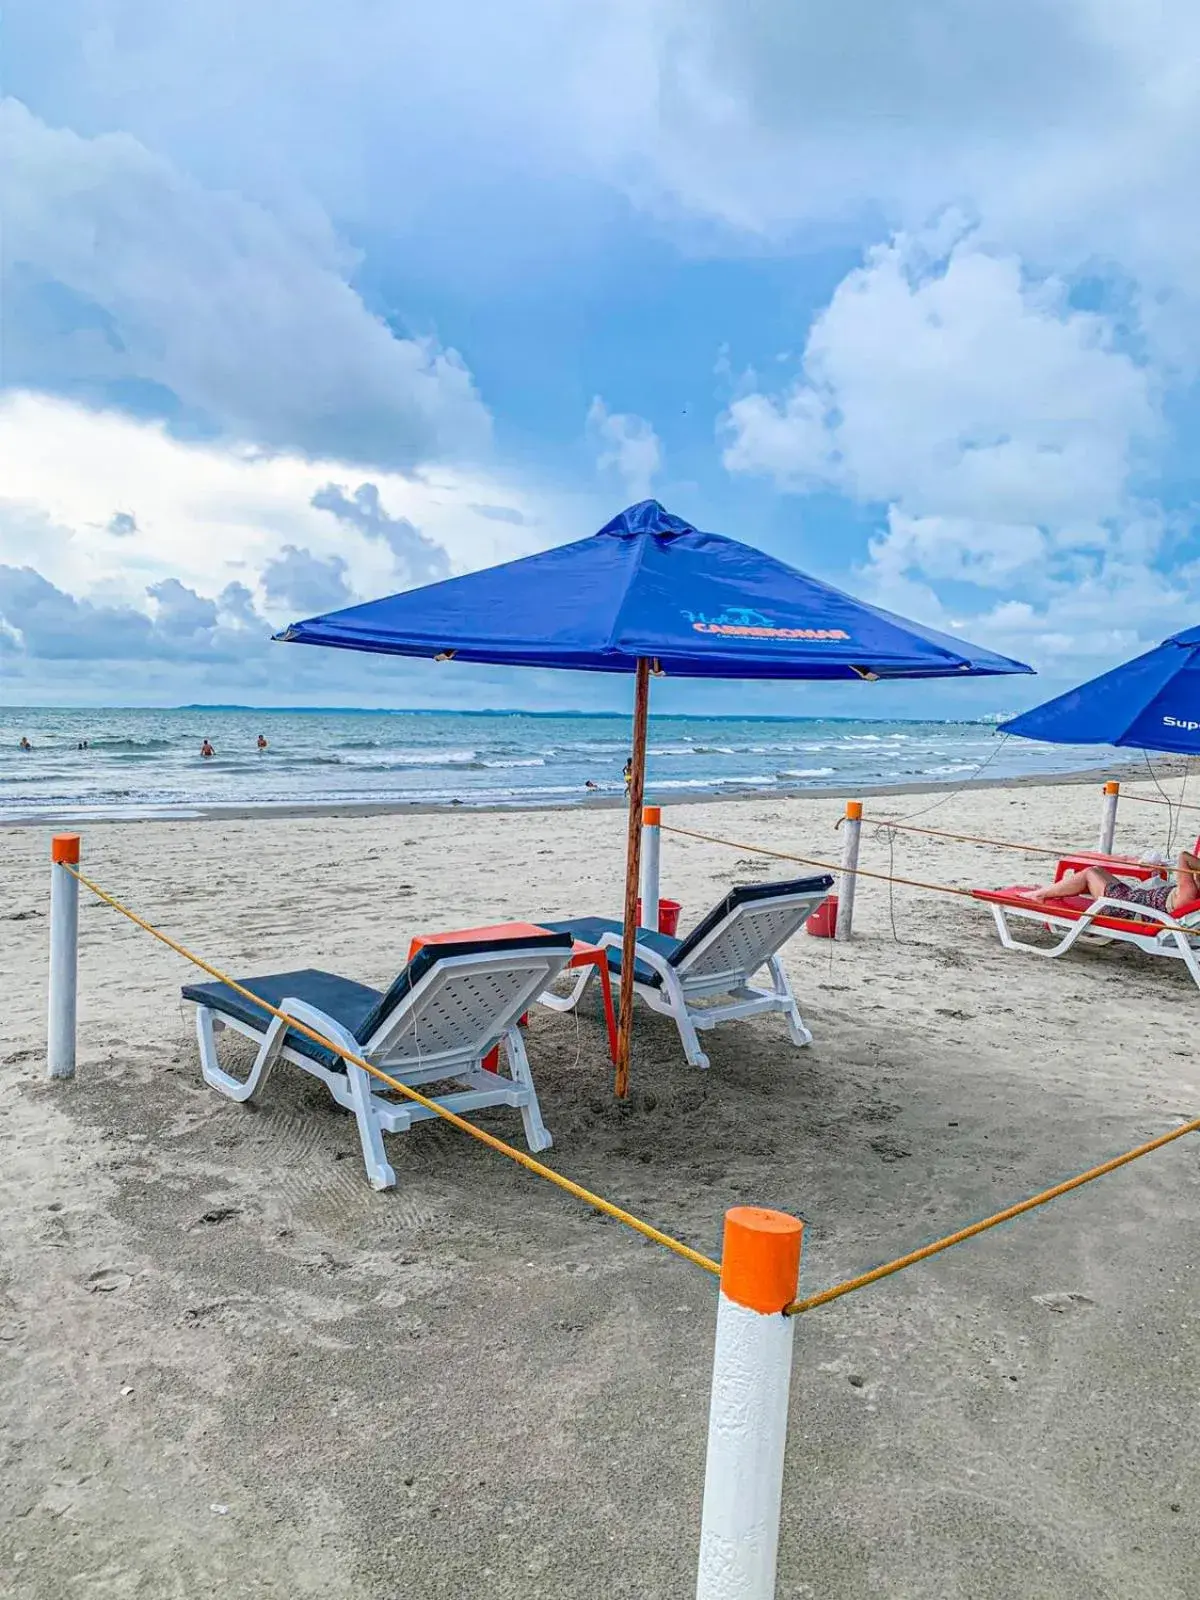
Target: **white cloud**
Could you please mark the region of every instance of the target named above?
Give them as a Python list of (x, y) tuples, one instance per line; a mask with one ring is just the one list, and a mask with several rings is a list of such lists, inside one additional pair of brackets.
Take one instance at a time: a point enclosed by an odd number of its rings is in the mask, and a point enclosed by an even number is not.
[(622, 481), (626, 493), (632, 501), (649, 498), (655, 477), (662, 466), (662, 446), (654, 428), (646, 419), (634, 414), (610, 412), (601, 396), (595, 396), (587, 416), (587, 431), (596, 449), (597, 468), (603, 473), (612, 473)]
[(1014, 0), (1006, 6), (980, 6), (976, 0), (935, 0), (918, 7), (850, 0), (833, 8), (819, 0), (645, 0), (608, 10), (609, 28), (620, 31), (638, 90), (625, 96), (621, 117), (602, 119), (584, 99), (595, 156), (625, 178), (647, 202), (720, 219), (737, 228), (783, 236), (799, 224), (856, 219), (872, 207), (904, 226), (920, 225), (951, 201), (966, 200), (988, 229), (991, 242), (1070, 269), (1115, 260), (1142, 282), (1194, 295), (1200, 243), (1191, 213), (1195, 172), (1200, 168), (1200, 99), (1194, 64), (1200, 51), (1200, 13), (1190, 0)]
[[(55, 698), (115, 698), (126, 704), (132, 688), (128, 663), (161, 662), (168, 677), (135, 674), (138, 696), (195, 698), (181, 663), (228, 667), (218, 697), (244, 698), (254, 684), (267, 699), (294, 691), (319, 700), (345, 682), (361, 686), (368, 667), (321, 652), (268, 650), (270, 632), (301, 616), (405, 587), (422, 576), (446, 575), (492, 564), (588, 531), (596, 519), (588, 507), (529, 494), (517, 485), (465, 470), (442, 469), (413, 476), (379, 472), (351, 493), (337, 486), (355, 483), (344, 462), (180, 442), (162, 427), (40, 396), (13, 393), (0, 398), (0, 647), (5, 653), (5, 699), (37, 692)], [(69, 674), (71, 659), (89, 661), (86, 685)], [(113, 505), (124, 510), (119, 530), (112, 531)], [(487, 514), (497, 504), (510, 513), (501, 521)]]
[(367, 482), (359, 485), (351, 496), (341, 485), (330, 483), (319, 489), (310, 502), (315, 509), (327, 511), (347, 525), (357, 529), (369, 538), (382, 540), (392, 552), (398, 575), (402, 575), (404, 588), (437, 581), (451, 575), (446, 550), (428, 538), (407, 518), (390, 516), (382, 504), (377, 484)]
[(267, 605), (299, 616), (325, 613), (349, 605), (355, 597), (347, 582), (347, 564), (340, 556), (315, 557), (308, 549), (287, 544), (265, 564), (260, 578)]
[(6, 380), (103, 399), (118, 397), (135, 408), (180, 415), (192, 425), (265, 447), (334, 454), (342, 459), (406, 467), (425, 460), (477, 455), (487, 446), (490, 419), (459, 356), (428, 339), (400, 338), (368, 310), (347, 280), (354, 260), (310, 214), (303, 232), (237, 193), (206, 188), (123, 132), (85, 138), (68, 129), (53, 129), (11, 98), (0, 103), (5, 159), (0, 168), (0, 206), (5, 216)]
[(1111, 325), (1102, 317), (1069, 307), (1064, 286), (1053, 280), (1030, 284), (1016, 259), (991, 256), (968, 237), (955, 243), (945, 258), (930, 260), (918, 242), (904, 237), (870, 252), (864, 266), (848, 275), (810, 330), (800, 380), (777, 400), (756, 391), (731, 405), (726, 463), (732, 470), (763, 471), (792, 486), (833, 483), (861, 499), (900, 502), (909, 512), (1062, 525), (1109, 517), (1122, 507), (1139, 446), (1160, 431), (1149, 374), (1115, 345)]
[(1071, 307), (1061, 282), (1029, 282), (1014, 257), (997, 258), (969, 235), (955, 239), (944, 256), (931, 255), (922, 241), (903, 237), (870, 252), (864, 266), (848, 275), (810, 330), (800, 376), (777, 396), (754, 389), (733, 402), (726, 418), (725, 464), (733, 471), (765, 473), (792, 490), (833, 487), (861, 501), (890, 508), (871, 549), (872, 577), (886, 589), (903, 576), (1004, 588), (1019, 576), (1043, 589), (1089, 570), (1134, 542), (1149, 557), (1161, 532), (1161, 519), (1145, 516), (1134, 494), (1139, 464), (1163, 431), (1152, 376), (1120, 347), (1106, 318)]
[(93, 603), (59, 589), (30, 566), (16, 567), (0, 563), (0, 623), (14, 651), (35, 662), (139, 662), (147, 659), (176, 662), (235, 662), (261, 652), (269, 638), (262, 618), (245, 606), (244, 595), (234, 592), (218, 600), (203, 596), (172, 578), (161, 580), (144, 591), (153, 605), (148, 610), (122, 604)]
[[(0, 561), (34, 565), (53, 581), (77, 593), (103, 592), (139, 604), (145, 585), (167, 576), (211, 594), (233, 580), (253, 585), (267, 561), (288, 544), (344, 560), (353, 592), (369, 596), (402, 587), (410, 580), (388, 540), (312, 504), (331, 485), (356, 481), (345, 461), (259, 452), (175, 439), (163, 427), (33, 394), (11, 393), (0, 398), (0, 484), (7, 513), (0, 528)], [(454, 572), (509, 559), (579, 530), (579, 509), (467, 469), (440, 468), (412, 476), (376, 471), (371, 480), (381, 516), (411, 525), (441, 554), (425, 557)], [(494, 520), (473, 507), (502, 502), (519, 511), (528, 527)], [(125, 509), (137, 529), (116, 539), (108, 530), (113, 505)], [(538, 531), (546, 521), (562, 533)]]

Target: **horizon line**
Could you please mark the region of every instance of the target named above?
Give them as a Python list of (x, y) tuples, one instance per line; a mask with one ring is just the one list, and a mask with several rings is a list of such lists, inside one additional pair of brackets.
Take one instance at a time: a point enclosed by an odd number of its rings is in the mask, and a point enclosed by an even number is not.
[[(220, 702), (141, 706), (117, 704), (89, 705), (0, 706), (0, 713), (74, 712), (102, 714), (116, 712), (151, 713), (202, 713), (233, 712), (260, 715), (340, 715), (427, 716), (563, 718), (629, 720), (631, 713), (625, 710), (587, 710), (576, 708), (541, 710), (507, 707), (454, 708), (434, 707), (292, 706), (267, 706)], [(857, 716), (841, 714), (722, 713), (706, 712), (651, 712), (651, 720), (743, 722), (832, 722), (888, 724), (957, 723), (991, 726), (1015, 713), (1008, 711), (958, 716)]]

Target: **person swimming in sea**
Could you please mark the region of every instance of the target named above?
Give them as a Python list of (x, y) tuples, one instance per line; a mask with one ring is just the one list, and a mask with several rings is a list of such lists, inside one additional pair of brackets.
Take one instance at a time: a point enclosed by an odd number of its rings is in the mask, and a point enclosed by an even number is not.
[(259, 752), (265, 752), (268, 748), (268, 742), (264, 734), (260, 732), (257, 738), (257, 748)]
[(19, 745), (19, 749), (23, 752), (31, 752), (33, 748), (27, 737), (23, 735), (20, 740)]
[(209, 740), (206, 737), (201, 746), (200, 754), (203, 759), (212, 759), (215, 755), (215, 751)]

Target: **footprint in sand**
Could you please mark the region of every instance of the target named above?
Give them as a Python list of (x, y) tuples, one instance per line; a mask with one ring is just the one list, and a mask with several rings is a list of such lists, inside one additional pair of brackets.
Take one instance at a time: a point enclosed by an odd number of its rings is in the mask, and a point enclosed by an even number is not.
[(85, 1281), (85, 1287), (89, 1293), (109, 1293), (121, 1291), (129, 1287), (133, 1279), (130, 1274), (118, 1268), (106, 1267), (93, 1272)]
[(188, 1231), (219, 1225), (240, 1215), (240, 1208), (232, 1206), (215, 1207), (204, 1213), (191, 1224)]
[(1078, 1292), (1057, 1291), (1033, 1296), (1035, 1302), (1052, 1312), (1060, 1314), (1092, 1308), (1096, 1303), (1089, 1297)]

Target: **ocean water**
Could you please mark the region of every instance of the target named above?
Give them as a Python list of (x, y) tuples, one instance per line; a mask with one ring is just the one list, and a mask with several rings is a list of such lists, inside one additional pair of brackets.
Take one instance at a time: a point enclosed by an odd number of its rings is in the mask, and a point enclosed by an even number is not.
[[(622, 769), (629, 752), (629, 719), (617, 716), (398, 712), (182, 710), (69, 710), (0, 708), (0, 821), (146, 815), (196, 815), (217, 807), (334, 806), (360, 802), (483, 805), (572, 804), (623, 793)], [(1058, 747), (999, 737), (987, 723), (658, 717), (650, 722), (647, 787), (651, 798), (707, 792), (786, 791), (952, 781), (1082, 769), (1119, 756), (1091, 748)], [(198, 754), (206, 737), (216, 752), (209, 761)], [(269, 741), (265, 753), (255, 747), (260, 731)], [(22, 735), (32, 742), (30, 753), (18, 749)]]

